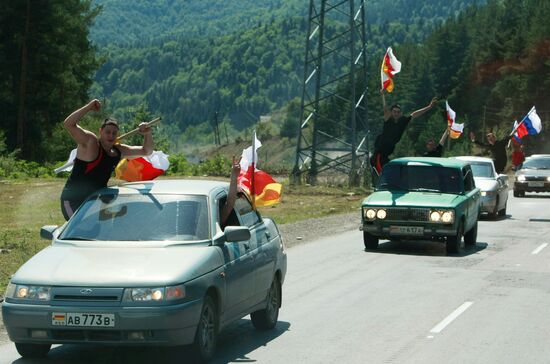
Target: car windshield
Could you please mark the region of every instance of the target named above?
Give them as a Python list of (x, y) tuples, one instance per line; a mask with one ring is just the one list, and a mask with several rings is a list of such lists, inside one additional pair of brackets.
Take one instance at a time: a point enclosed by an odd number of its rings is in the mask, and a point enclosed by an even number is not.
[(470, 162), (473, 174), (474, 177), (485, 178), (494, 178), (494, 172), (493, 167), (491, 163), (483, 162)]
[(528, 158), (523, 164), (522, 169), (550, 169), (550, 158)]
[(455, 168), (450, 168), (437, 166), (417, 165), (405, 165), (395, 164), (385, 166), (377, 186), (378, 190), (384, 190), (397, 191), (401, 190), (410, 191), (419, 191), (436, 192), (457, 194), (462, 192), (460, 181), (461, 179), (460, 171)]
[(116, 194), (110, 193), (93, 197), (85, 202), (70, 220), (67, 226), (60, 236), (60, 240), (141, 241), (192, 241), (209, 239), (209, 231), (208, 210), (205, 196), (156, 194)]

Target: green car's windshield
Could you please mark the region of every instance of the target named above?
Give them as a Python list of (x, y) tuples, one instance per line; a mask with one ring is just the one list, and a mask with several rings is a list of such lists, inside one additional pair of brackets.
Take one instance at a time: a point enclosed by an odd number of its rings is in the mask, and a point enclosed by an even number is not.
[(491, 163), (483, 162), (470, 162), (471, 168), (472, 168), (472, 172), (474, 177), (485, 178), (495, 178), (494, 174), (493, 167)]
[(534, 158), (530, 159), (527, 159), (523, 164), (522, 169), (550, 169), (550, 158)]
[(396, 164), (392, 165), (385, 165), (377, 187), (378, 190), (384, 190), (397, 191), (401, 190), (411, 191), (434, 192), (458, 194), (462, 191), (461, 177), (459, 169), (436, 166), (420, 165), (405, 165)]
[(189, 241), (204, 240), (209, 238), (209, 226), (207, 201), (205, 196), (186, 195), (140, 194), (117, 195), (113, 194), (105, 194), (93, 197), (85, 202), (71, 219), (59, 238), (63, 240), (138, 241)]

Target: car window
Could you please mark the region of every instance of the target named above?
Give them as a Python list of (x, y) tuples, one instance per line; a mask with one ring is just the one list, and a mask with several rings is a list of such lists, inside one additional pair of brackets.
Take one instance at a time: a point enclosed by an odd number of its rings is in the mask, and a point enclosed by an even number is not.
[(471, 169), (467, 168), (465, 168), (463, 169), (464, 177), (464, 190), (467, 192), (472, 191), (475, 187), (475, 182), (473, 178)]
[(237, 213), (241, 218), (245, 226), (251, 227), (260, 222), (260, 218), (256, 211), (254, 211), (251, 204), (248, 200), (244, 195), (240, 194), (235, 203), (235, 209)]
[(86, 201), (71, 219), (59, 238), (61, 239), (96, 240), (115, 241), (189, 241), (204, 240), (209, 238), (208, 208), (205, 196), (148, 194), (131, 194), (127, 195), (119, 195), (111, 199), (96, 197)]
[(470, 162), (471, 164), (472, 172), (474, 177), (485, 178), (495, 178), (493, 166), (491, 163), (479, 162), (474, 163)]
[(382, 173), (378, 186), (378, 190), (430, 191), (455, 194), (461, 192), (460, 169), (427, 165), (397, 165), (386, 165)]
[(227, 196), (223, 196), (219, 201), (218, 206), (219, 206), (218, 217), (220, 224), (220, 226), (224, 231), (226, 226), (239, 226), (241, 225), (237, 216), (235, 212), (235, 209), (232, 209), (230, 213), (225, 222), (221, 220), (222, 212), (227, 200)]
[(523, 164), (522, 169), (550, 169), (550, 158), (528, 158)]

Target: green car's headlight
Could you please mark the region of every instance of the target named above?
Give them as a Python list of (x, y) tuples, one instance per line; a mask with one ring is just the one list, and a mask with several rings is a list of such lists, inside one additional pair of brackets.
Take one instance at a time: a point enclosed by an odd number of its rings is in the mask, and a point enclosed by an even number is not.
[(8, 298), (23, 299), (27, 300), (40, 301), (49, 301), (51, 297), (51, 287), (45, 286), (22, 285), (9, 283), (6, 292), (5, 296)]
[(451, 210), (431, 210), (429, 214), (429, 218), (430, 222), (436, 222), (448, 224), (454, 222), (454, 212)]
[(376, 210), (372, 209), (366, 209), (365, 211), (365, 215), (367, 219), (374, 219), (376, 216)]
[(379, 219), (385, 219), (387, 215), (386, 210), (384, 209), (379, 209), (376, 213), (376, 217)]
[(123, 301), (130, 302), (154, 302), (169, 301), (174, 300), (181, 299), (185, 297), (185, 289), (183, 285), (176, 285), (178, 286), (173, 286), (153, 288), (131, 288), (125, 289), (123, 296)]

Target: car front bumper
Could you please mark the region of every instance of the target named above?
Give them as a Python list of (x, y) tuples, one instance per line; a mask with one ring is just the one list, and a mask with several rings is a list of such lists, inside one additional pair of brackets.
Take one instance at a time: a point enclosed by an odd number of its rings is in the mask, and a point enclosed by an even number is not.
[[(11, 341), (21, 343), (65, 344), (70, 343), (96, 343), (126, 345), (184, 345), (192, 343), (199, 320), (202, 304), (202, 299), (175, 305), (150, 307), (83, 307), (36, 305), (3, 302), (2, 307), (3, 321)], [(115, 314), (115, 327), (90, 327), (56, 326), (52, 325), (52, 313), (90, 313)]]
[(497, 198), (496, 194), (492, 195), (486, 195), (481, 197), (481, 201), (480, 208), (482, 213), (491, 213), (495, 212), (496, 202), (497, 202)]
[(550, 182), (538, 181), (527, 181), (521, 182), (515, 181), (514, 184), (514, 191), (519, 192), (550, 192)]

